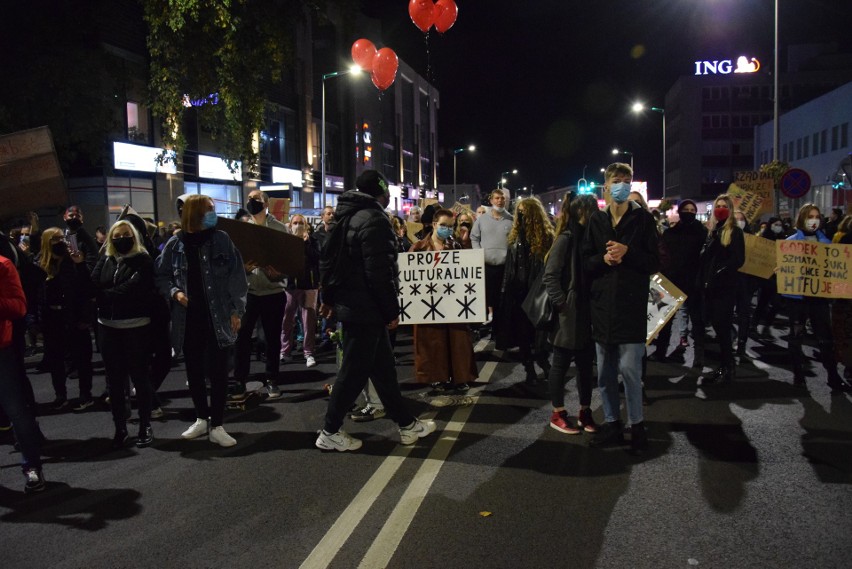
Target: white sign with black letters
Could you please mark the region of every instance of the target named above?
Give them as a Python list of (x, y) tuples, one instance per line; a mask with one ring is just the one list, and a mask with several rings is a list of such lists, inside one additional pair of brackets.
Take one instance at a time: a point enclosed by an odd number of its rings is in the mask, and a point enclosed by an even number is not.
[(398, 254), (399, 280), (400, 324), (480, 323), (486, 320), (484, 253), (481, 249), (431, 251), (402, 253)]

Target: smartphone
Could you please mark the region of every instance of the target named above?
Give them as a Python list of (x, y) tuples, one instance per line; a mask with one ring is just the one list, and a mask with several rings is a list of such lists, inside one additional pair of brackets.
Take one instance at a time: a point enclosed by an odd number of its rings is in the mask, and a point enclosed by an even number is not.
[(79, 252), (78, 244), (76, 235), (69, 235), (68, 234), (67, 239), (70, 249), (72, 253), (76, 253)]

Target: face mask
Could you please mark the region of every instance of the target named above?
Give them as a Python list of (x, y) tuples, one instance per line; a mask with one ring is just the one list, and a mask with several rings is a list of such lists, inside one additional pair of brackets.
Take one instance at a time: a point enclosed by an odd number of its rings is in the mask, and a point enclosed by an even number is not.
[(718, 222), (723, 223), (729, 218), (730, 214), (730, 209), (718, 207), (714, 209), (713, 214), (715, 218)]
[(472, 225), (471, 223), (467, 222), (463, 222), (459, 225), (462, 227), (464, 227), (468, 229), (471, 229)]
[(782, 232), (783, 228), (781, 225), (772, 225), (771, 227), (771, 231), (776, 234), (780, 234)]
[(75, 231), (82, 227), (82, 221), (76, 218), (71, 218), (66, 221), (66, 225), (71, 231)]
[(28, 235), (21, 235), (19, 238), (19, 242), (22, 244), (29, 244), (30, 240), (30, 236)]
[(816, 232), (819, 227), (820, 223), (819, 219), (807, 219), (804, 223), (805, 228), (807, 231), (812, 233)]
[(263, 202), (258, 200), (250, 199), (247, 203), (246, 209), (253, 215), (256, 215), (264, 210), (265, 206)]
[(744, 230), (746, 227), (746, 222), (744, 221), (737, 221), (737, 226), (742, 230)]
[(492, 206), (492, 209), (497, 212), (499, 213), (503, 213), (505, 210), (505, 208), (504, 207)]
[(51, 251), (54, 256), (63, 257), (68, 254), (68, 249), (66, 243), (61, 242), (51, 245)]
[(626, 182), (616, 183), (611, 185), (610, 193), (612, 200), (617, 204), (621, 204), (627, 201), (631, 190), (631, 184)]
[(215, 227), (218, 219), (216, 215), (215, 211), (209, 211), (205, 213), (202, 219), (202, 227), (205, 229), (209, 229)]
[(452, 236), (452, 229), (447, 227), (439, 226), (436, 233), (439, 239), (445, 240)]
[(115, 249), (118, 253), (123, 255), (128, 253), (133, 248), (134, 242), (133, 237), (118, 237), (112, 239), (112, 243)]
[(302, 223), (292, 223), (291, 225), (291, 229), (294, 234), (301, 234), (303, 233), (305, 229), (305, 225)]
[(680, 221), (686, 223), (690, 223), (696, 220), (696, 213), (692, 212), (684, 212), (679, 214)]

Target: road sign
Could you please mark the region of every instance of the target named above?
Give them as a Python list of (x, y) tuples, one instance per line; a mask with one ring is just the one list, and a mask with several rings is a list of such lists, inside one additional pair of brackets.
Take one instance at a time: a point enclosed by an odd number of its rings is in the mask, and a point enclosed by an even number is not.
[(807, 172), (798, 168), (793, 168), (786, 171), (782, 176), (780, 182), (780, 189), (783, 194), (789, 198), (795, 199), (800, 198), (809, 192), (811, 188), (811, 178)]

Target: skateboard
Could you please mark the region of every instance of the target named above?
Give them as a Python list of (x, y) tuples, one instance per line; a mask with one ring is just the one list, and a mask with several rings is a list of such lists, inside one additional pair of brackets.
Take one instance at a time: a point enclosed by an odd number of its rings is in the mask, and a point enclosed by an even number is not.
[(238, 395), (229, 395), (226, 404), (227, 409), (245, 411), (249, 402), (254, 399), (261, 400), (262, 396), (260, 390), (250, 390)]

